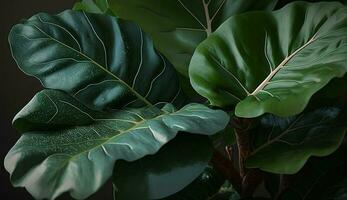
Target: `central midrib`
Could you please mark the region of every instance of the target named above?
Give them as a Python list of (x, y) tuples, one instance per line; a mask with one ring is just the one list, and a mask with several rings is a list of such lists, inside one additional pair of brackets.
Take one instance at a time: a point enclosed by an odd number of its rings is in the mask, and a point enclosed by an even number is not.
[(211, 1), (209, 1), (206, 3), (205, 4), (205, 0), (202, 0), (203, 5), (204, 9), (205, 16), (206, 20), (206, 25), (207, 25), (206, 30), (207, 38), (212, 32), (212, 22), (210, 18), (209, 9), (209, 5)]
[(100, 139), (102, 138), (95, 140), (97, 139), (85, 141), (83, 143), (90, 141), (97, 141), (99, 140), (103, 142), (101, 142), (95, 146), (77, 153), (74, 155), (63, 153), (61, 154), (67, 155), (69, 158), (62, 162), (56, 171), (58, 171), (65, 167), (67, 163), (81, 155), (88, 152), (88, 153), (92, 150), (100, 147), (106, 144), (110, 141), (123, 135), (137, 128), (143, 124), (144, 123), (150, 120), (156, 120), (164, 116), (165, 115), (171, 115), (179, 113), (182, 110), (178, 110), (167, 114), (163, 113), (161, 113), (157, 116), (154, 117), (150, 119), (142, 119), (135, 124), (135, 125), (128, 129), (121, 131), (119, 131), (119, 133), (112, 136), (108, 138)]
[(314, 34), (311, 39), (302, 46), (295, 51), (290, 55), (285, 58), (276, 68), (272, 71), (271, 72), (263, 81), (263, 82), (259, 84), (257, 88), (250, 94), (249, 95), (249, 96), (252, 95), (254, 96), (255, 95), (260, 91), (264, 89), (264, 88), (269, 82), (278, 72), (280, 70), (297, 54), (302, 50), (312, 43), (317, 39), (316, 36), (318, 34)]

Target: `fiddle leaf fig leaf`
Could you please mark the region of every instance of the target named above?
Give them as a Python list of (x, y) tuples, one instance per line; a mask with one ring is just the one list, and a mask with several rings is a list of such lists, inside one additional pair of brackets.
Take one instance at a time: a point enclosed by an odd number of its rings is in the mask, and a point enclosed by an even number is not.
[(51, 89), (59, 89), (67, 92), (91, 108), (100, 110), (111, 108), (134, 107), (141, 107), (145, 105), (150, 105), (160, 102), (172, 103), (177, 106), (181, 106), (185, 99), (178, 82), (176, 72), (170, 63), (154, 49), (151, 39), (138, 26), (133, 23), (109, 16), (68, 10), (54, 16), (43, 13), (34, 16), (18, 25), (14, 26), (9, 35), (9, 40), (13, 56), (22, 71), (39, 79), (44, 87)]
[(331, 199), (338, 200), (342, 200), (346, 199), (347, 195), (347, 159), (346, 155), (347, 151), (347, 147), (345, 143), (335, 152), (328, 157), (318, 158), (312, 158), (298, 174), (294, 176), (290, 183), (287, 187), (278, 198), (280, 200), (290, 200), (294, 199), (301, 200), (310, 200), (308, 199), (323, 200)]
[(134, 162), (118, 161), (115, 165), (113, 179), (115, 191), (114, 196), (116, 200), (141, 199), (161, 199), (180, 191), (200, 176), (208, 165), (212, 155), (213, 148), (211, 142), (207, 136), (180, 133), (180, 134), (167, 144), (154, 155), (149, 155)]
[(5, 168), (11, 175), (11, 180), (14, 186), (24, 187), (37, 199), (53, 199), (65, 192), (69, 192), (73, 198), (84, 199), (99, 189), (112, 175), (115, 161), (119, 160), (134, 161), (147, 155), (156, 153), (162, 146), (175, 137), (179, 131), (205, 135), (211, 135), (223, 129), (228, 122), (228, 115), (222, 111), (212, 110), (201, 104), (189, 104), (177, 111), (172, 104), (167, 104), (161, 109), (154, 106), (149, 107), (107, 111), (97, 111), (90, 109), (67, 93), (57, 90), (42, 90), (15, 116), (14, 125), (23, 135), (5, 157)]
[[(301, 1), (299, 0), (280, 0), (276, 5), (275, 9), (277, 9), (281, 8), (287, 4), (295, 1)], [(324, 0), (324, 1), (328, 2), (332, 2), (336, 1), (334, 2), (338, 1), (346, 5), (347, 4), (347, 0)], [(307, 2), (318, 2), (321, 0), (304, 0)]]
[(73, 10), (80, 10), (92, 13), (101, 14), (107, 14), (114, 15), (112, 11), (109, 8), (109, 6), (107, 0), (83, 0), (80, 2), (78, 2), (74, 4)]
[(108, 0), (110, 9), (120, 17), (134, 21), (140, 25), (146, 32), (150, 33), (153, 38), (155, 45), (168, 59), (183, 76), (188, 77), (188, 68), (191, 57), (197, 45), (205, 39), (225, 21), (228, 17), (245, 12), (253, 10), (272, 10), (278, 0), (276, 0), (222, 0), (135, 0)]
[(246, 166), (250, 168), (257, 168), (269, 172), (283, 174), (294, 174), (300, 170), (311, 156), (326, 156), (334, 152), (340, 145), (345, 135), (347, 128), (347, 106), (328, 106), (310, 111), (306, 111), (296, 116), (284, 118), (277, 117), (270, 114), (261, 117), (259, 128), (254, 130), (259, 134), (252, 134), (254, 147), (250, 155), (246, 160)]
[(214, 197), (218, 192), (225, 181), (225, 177), (221, 174), (215, 169), (211, 166), (208, 166), (194, 181), (182, 190), (166, 198), (161, 199), (164, 200), (176, 200), (181, 199), (183, 200), (188, 199), (186, 200), (193, 199), (210, 199)]
[(298, 114), (304, 110), (312, 95), (328, 84), (331, 79), (345, 76), (347, 69), (347, 8), (338, 2), (330, 3), (325, 2), (315, 3), (296, 2), (288, 5), (280, 10), (272, 12), (253, 12), (232, 17), (221, 25), (219, 29), (203, 42), (199, 46), (195, 52), (190, 65), (190, 74), (191, 82), (196, 91), (209, 100), (212, 105), (223, 107), (232, 107), (236, 105), (235, 114), (240, 117), (251, 118), (259, 116), (265, 113), (270, 113), (280, 116), (290, 116)]

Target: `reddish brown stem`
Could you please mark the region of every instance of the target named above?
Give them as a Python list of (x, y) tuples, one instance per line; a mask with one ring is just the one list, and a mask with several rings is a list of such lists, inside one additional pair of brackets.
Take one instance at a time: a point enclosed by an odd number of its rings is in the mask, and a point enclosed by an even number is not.
[(251, 197), (256, 189), (263, 181), (265, 176), (264, 175), (262, 172), (256, 169), (251, 169), (253, 170), (249, 170), (243, 179), (242, 184), (242, 191), (241, 196), (244, 197)]
[(235, 133), (237, 142), (239, 158), (239, 163), (240, 175), (243, 179), (244, 178), (247, 172), (246, 168), (244, 164), (247, 157), (250, 155), (251, 151), (250, 147), (249, 128), (251, 124), (251, 122), (249, 119), (239, 118), (235, 118), (234, 120), (237, 125), (235, 128)]
[(247, 169), (245, 166), (245, 161), (251, 153), (250, 136), (250, 129), (252, 125), (252, 119), (240, 118), (234, 118), (232, 122), (235, 128), (235, 132), (238, 149), (239, 159), (239, 165), (240, 177), (242, 178), (241, 191), (240, 195), (243, 197), (251, 197), (258, 186), (264, 179), (264, 176), (262, 172), (256, 169)]
[(235, 168), (231, 160), (228, 159), (219, 152), (217, 151), (215, 151), (212, 158), (211, 162), (214, 167), (220, 172), (222, 173), (225, 178), (231, 182), (236, 191), (241, 192), (241, 187), (242, 181), (240, 176), (238, 172)]

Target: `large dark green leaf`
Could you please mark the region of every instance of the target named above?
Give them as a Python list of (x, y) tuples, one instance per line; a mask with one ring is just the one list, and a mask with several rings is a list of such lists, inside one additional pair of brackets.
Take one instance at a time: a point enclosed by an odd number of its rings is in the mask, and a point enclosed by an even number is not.
[(37, 199), (53, 199), (65, 192), (70, 192), (71, 196), (78, 199), (86, 198), (97, 190), (112, 174), (114, 162), (120, 159), (134, 161), (146, 155), (155, 153), (166, 143), (176, 136), (178, 131), (208, 135), (213, 134), (223, 129), (228, 122), (228, 115), (222, 111), (212, 110), (200, 104), (190, 104), (177, 111), (171, 104), (167, 104), (161, 109), (154, 107), (118, 110), (106, 112), (91, 110), (71, 96), (61, 91), (55, 90), (43, 90), (34, 97), (29, 103), (14, 119), (14, 126), (24, 134), (5, 157), (5, 167), (11, 175), (11, 180), (14, 185), (24, 187)]
[(298, 174), (291, 178), (291, 182), (286, 190), (282, 194), (278, 200), (283, 200), (343, 200), (347, 199), (347, 155), (347, 149), (345, 144), (340, 149), (333, 154), (327, 157), (321, 158), (315, 158), (310, 160), (307, 164)]
[(72, 8), (75, 10), (83, 10), (92, 13), (103, 14), (108, 13), (106, 14), (114, 15), (114, 14), (109, 8), (109, 6), (107, 0), (83, 0), (80, 2), (75, 3), (74, 7)]
[(335, 77), (343, 77), (347, 70), (347, 8), (338, 3), (314, 3), (296, 2), (274, 12), (254, 12), (233, 17), (228, 20), (214, 33), (197, 48), (190, 65), (190, 76), (194, 89), (203, 96), (209, 99), (212, 105), (224, 107), (231, 107), (236, 105), (236, 115), (248, 118), (259, 116), (267, 112), (282, 116), (288, 116), (297, 114), (303, 111), (312, 95), (318, 91)]
[(207, 136), (179, 134), (173, 141), (171, 141), (160, 150), (157, 154), (147, 156), (139, 160), (132, 162), (120, 161), (116, 163), (115, 168), (114, 184), (115, 186), (115, 199), (119, 200), (138, 199), (160, 199), (173, 194), (183, 189), (201, 174), (207, 166), (212, 154), (212, 146)]
[(176, 105), (181, 105), (184, 100), (175, 71), (171, 64), (153, 48), (152, 42), (148, 36), (142, 32), (139, 26), (126, 21), (105, 15), (89, 14), (82, 12), (68, 10), (56, 16), (40, 13), (15, 26), (11, 31), (9, 40), (14, 58), (21, 69), (26, 73), (39, 79), (46, 88), (64, 90), (90, 107), (95, 109), (114, 108), (120, 108), (126, 106), (139, 107), (160, 102), (170, 102)]
[[(280, 8), (282, 7), (289, 3), (296, 1), (302, 1), (304, 0), (282, 0), (278, 0), (278, 4), (277, 2), (275, 10), (276, 9)], [(311, 2), (321, 2), (326, 1), (324, 2), (330, 1), (330, 2), (334, 1), (338, 1), (342, 3), (347, 4), (347, 0), (306, 0), (303, 1)]]
[(179, 192), (169, 197), (162, 199), (165, 200), (205, 200), (210, 199), (215, 196), (225, 181), (225, 179), (222, 174), (221, 174), (212, 167), (208, 166), (202, 174), (190, 184), (185, 188)]
[(310, 111), (306, 111), (297, 116), (286, 118), (281, 118), (268, 114), (261, 118), (259, 128), (254, 131), (253, 137), (254, 147), (252, 153), (246, 161), (246, 167), (259, 168), (265, 171), (283, 174), (292, 174), (298, 172), (304, 165), (310, 156), (327, 156), (336, 150), (343, 140), (347, 127), (347, 106), (328, 106)]
[(252, 10), (262, 10), (267, 9), (271, 10), (275, 5), (277, 0), (213, 0), (123, 0), (108, 0), (111, 10), (119, 16), (123, 18), (132, 20), (136, 22), (147, 32), (151, 33), (156, 47), (165, 55), (181, 74), (188, 77), (188, 66), (192, 55), (197, 45), (202, 41), (230, 16), (245, 12)]

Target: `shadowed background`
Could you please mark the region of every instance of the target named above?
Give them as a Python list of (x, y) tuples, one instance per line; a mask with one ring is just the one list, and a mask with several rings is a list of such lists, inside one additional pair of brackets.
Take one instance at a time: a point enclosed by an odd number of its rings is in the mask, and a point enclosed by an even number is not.
[[(73, 0), (11, 0), (9, 1), (1, 1), (0, 24), (0, 86), (1, 90), (0, 103), (0, 128), (1, 132), (0, 137), (0, 153), (1, 163), (0, 176), (1, 180), (0, 187), (0, 199), (9, 200), (15, 199), (26, 200), (34, 199), (25, 191), (27, 190), (20, 188), (15, 188), (10, 184), (9, 175), (4, 168), (3, 163), (4, 158), (9, 149), (13, 146), (20, 136), (11, 126), (11, 122), (14, 116), (34, 95), (38, 91), (42, 88), (37, 80), (22, 73), (17, 66), (11, 55), (7, 39), (8, 33), (13, 25), (19, 23), (21, 19), (26, 19), (39, 12), (46, 12), (51, 14), (55, 14), (67, 9), (71, 8), (74, 2)], [(103, 199), (107, 200), (112, 198), (112, 189), (109, 183), (89, 200)], [(67, 195), (59, 199), (67, 200), (72, 199)]]

